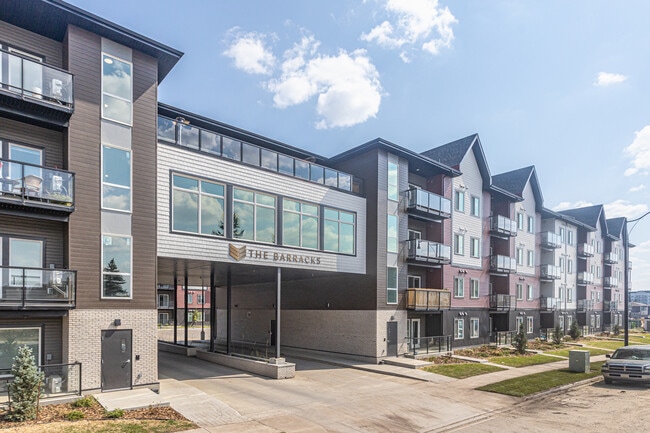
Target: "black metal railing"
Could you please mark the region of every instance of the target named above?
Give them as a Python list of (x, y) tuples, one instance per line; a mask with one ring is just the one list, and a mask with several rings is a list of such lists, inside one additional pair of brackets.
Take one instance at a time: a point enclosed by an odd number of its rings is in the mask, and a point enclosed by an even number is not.
[(442, 353), (449, 353), (452, 349), (452, 338), (449, 334), (444, 336), (440, 336), (420, 337), (416, 338), (412, 337), (407, 337), (406, 340), (408, 347), (408, 351), (415, 355)]
[(76, 303), (76, 271), (72, 270), (36, 268), (0, 267), (0, 309), (58, 308), (69, 309), (74, 308)]
[(451, 214), (451, 200), (434, 193), (429, 192), (418, 188), (412, 188), (406, 191), (407, 195), (407, 209), (420, 211), (433, 216), (436, 216), (448, 218)]
[(489, 297), (489, 306), (490, 310), (505, 311), (512, 310), (516, 308), (517, 303), (515, 295), (497, 294), (490, 294)]
[(416, 239), (406, 240), (407, 258), (411, 260), (429, 262), (437, 264), (444, 263), (449, 263), (451, 260), (451, 247), (440, 243)]
[(450, 308), (451, 300), (451, 294), (448, 290), (438, 289), (412, 288), (407, 288), (407, 295), (406, 308), (410, 310), (423, 311), (433, 311)]
[(492, 334), (490, 339), (492, 343), (498, 346), (511, 345), (517, 332), (515, 331), (497, 331)]
[(495, 233), (507, 236), (517, 236), (517, 222), (501, 215), (500, 215), (490, 217), (490, 230)]
[(577, 306), (576, 311), (579, 312), (593, 311), (595, 306), (595, 301), (590, 299), (579, 299), (577, 302)]
[(0, 159), (0, 199), (20, 199), (26, 201), (31, 200), (61, 206), (74, 206), (75, 181), (75, 174), (69, 171), (5, 159)]
[[(81, 395), (82, 387), (82, 364), (78, 362), (66, 364), (51, 364), (38, 366), (38, 370), (44, 373), (44, 380), (41, 386), (41, 398), (49, 398), (72, 394)], [(11, 397), (7, 385), (15, 379), (10, 369), (0, 369), (0, 395), (7, 395), (10, 401)]]

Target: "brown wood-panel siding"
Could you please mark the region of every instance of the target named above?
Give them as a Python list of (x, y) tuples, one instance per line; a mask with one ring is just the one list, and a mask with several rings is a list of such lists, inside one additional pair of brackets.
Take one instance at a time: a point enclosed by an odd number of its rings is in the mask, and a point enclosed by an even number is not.
[(45, 57), (45, 63), (52, 66), (62, 68), (62, 43), (5, 22), (0, 21), (0, 43), (2, 43), (4, 49), (6, 49), (5, 43), (14, 48), (23, 50), (36, 55)]
[[(4, 118), (0, 118), (0, 139), (22, 143), (44, 148), (43, 163), (45, 166), (66, 168), (63, 161), (63, 135), (61, 132), (27, 124)], [(3, 157), (8, 158), (8, 154)]]
[[(44, 267), (49, 267), (50, 264), (54, 264), (56, 268), (61, 268), (65, 267), (64, 254), (64, 227), (65, 223), (54, 221), (40, 220), (36, 223), (30, 218), (4, 215), (0, 215), (0, 235), (43, 239), (45, 242), (45, 260), (43, 264)], [(6, 261), (6, 254), (4, 254), (2, 259)]]
[(42, 345), (41, 350), (42, 359), (39, 360), (39, 364), (45, 363), (45, 355), (49, 353), (52, 354), (52, 360), (47, 363), (52, 364), (58, 364), (62, 363), (62, 319), (59, 317), (55, 318), (43, 318), (21, 319), (4, 319), (0, 318), (0, 328), (31, 327), (42, 327), (41, 338)]
[(156, 258), (157, 250), (156, 198), (157, 174), (156, 165), (157, 93), (157, 61), (153, 58), (136, 51), (133, 51), (133, 85), (134, 97), (132, 147), (133, 177), (132, 182), (133, 206), (132, 225), (133, 247), (133, 266), (132, 270), (133, 292), (133, 301), (129, 303), (128, 308), (156, 308)]
[(100, 307), (101, 283), (101, 239), (100, 188), (100, 121), (101, 77), (100, 64), (101, 40), (99, 36), (73, 26), (68, 26), (66, 51), (68, 56), (66, 60), (69, 71), (75, 75), (75, 111), (70, 120), (68, 131), (68, 168), (76, 173), (75, 212), (71, 215), (69, 225), (69, 267), (77, 270), (77, 309)]

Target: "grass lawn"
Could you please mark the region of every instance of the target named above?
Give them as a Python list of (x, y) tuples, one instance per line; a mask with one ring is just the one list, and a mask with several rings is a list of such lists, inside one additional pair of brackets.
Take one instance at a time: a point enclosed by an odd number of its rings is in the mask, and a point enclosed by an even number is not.
[(548, 356), (541, 354), (534, 354), (536, 355), (518, 356), (500, 356), (488, 358), (490, 362), (511, 367), (522, 367), (553, 362), (562, 361), (556, 357)]
[(506, 380), (477, 388), (479, 390), (520, 397), (529, 395), (547, 390), (564, 385), (599, 376), (602, 364), (602, 362), (591, 363), (591, 371), (588, 373), (581, 373), (571, 372), (567, 369), (562, 369), (539, 373)]
[(503, 370), (502, 368), (490, 365), (472, 362), (467, 363), (447, 364), (441, 364), (425, 367), (424, 370), (429, 372), (454, 378), (461, 379), (469, 377)]
[(611, 353), (611, 350), (583, 347), (585, 348), (573, 347), (571, 348), (560, 349), (545, 351), (544, 353), (553, 355), (562, 356), (568, 358), (570, 350), (585, 350), (590, 352), (590, 356), (594, 356), (606, 354)]
[(586, 340), (580, 340), (580, 342), (588, 346), (593, 347), (604, 349), (614, 350), (618, 348), (623, 346), (623, 341), (611, 340), (590, 340), (584, 339)]

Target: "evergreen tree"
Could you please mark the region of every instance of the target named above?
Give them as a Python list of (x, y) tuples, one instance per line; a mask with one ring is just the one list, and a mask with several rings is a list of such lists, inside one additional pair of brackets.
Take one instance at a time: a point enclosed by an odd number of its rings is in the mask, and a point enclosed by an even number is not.
[(520, 326), (519, 330), (515, 336), (513, 340), (513, 345), (519, 354), (524, 354), (527, 348), (527, 339), (526, 335), (523, 322)]
[(577, 340), (581, 335), (578, 325), (577, 321), (575, 319), (571, 324), (569, 332), (570, 337), (574, 340)]
[(555, 326), (554, 331), (552, 337), (553, 342), (555, 345), (559, 345), (562, 343), (563, 333), (559, 324), (558, 322)]
[(25, 345), (19, 348), (18, 354), (14, 359), (11, 372), (14, 377), (14, 381), (8, 384), (8, 388), (10, 395), (10, 412), (7, 418), (13, 421), (22, 421), (35, 419), (37, 415), (42, 383), (44, 379), (44, 374), (39, 372), (31, 349)]
[[(111, 297), (123, 297), (128, 295), (127, 290), (122, 286), (127, 282), (122, 275), (106, 274), (104, 277), (104, 296)], [(104, 269), (104, 272), (109, 273), (115, 273), (120, 272), (115, 262), (115, 259), (111, 259), (108, 264)]]

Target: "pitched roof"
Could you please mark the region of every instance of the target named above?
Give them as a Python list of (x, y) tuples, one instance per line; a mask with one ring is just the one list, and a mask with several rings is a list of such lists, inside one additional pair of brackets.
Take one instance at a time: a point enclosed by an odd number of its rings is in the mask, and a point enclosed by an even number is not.
[(607, 219), (608, 234), (618, 239), (622, 239), (623, 234), (623, 230), (626, 220), (625, 216), (616, 218)]
[(438, 161), (446, 165), (454, 167), (458, 167), (460, 163), (465, 156), (472, 145), (478, 138), (478, 134), (473, 134), (471, 135), (423, 152), (421, 154), (433, 160)]
[(523, 199), (523, 193), (528, 182), (530, 182), (535, 198), (537, 209), (541, 211), (543, 203), (543, 198), (540, 186), (536, 174), (535, 166), (529, 166), (523, 168), (492, 176), (492, 184), (497, 187), (509, 192)]
[(591, 227), (595, 230), (600, 219), (602, 232), (607, 234), (607, 224), (604, 215), (603, 205), (594, 205), (591, 206), (560, 211), (559, 213), (570, 216), (579, 221)]

